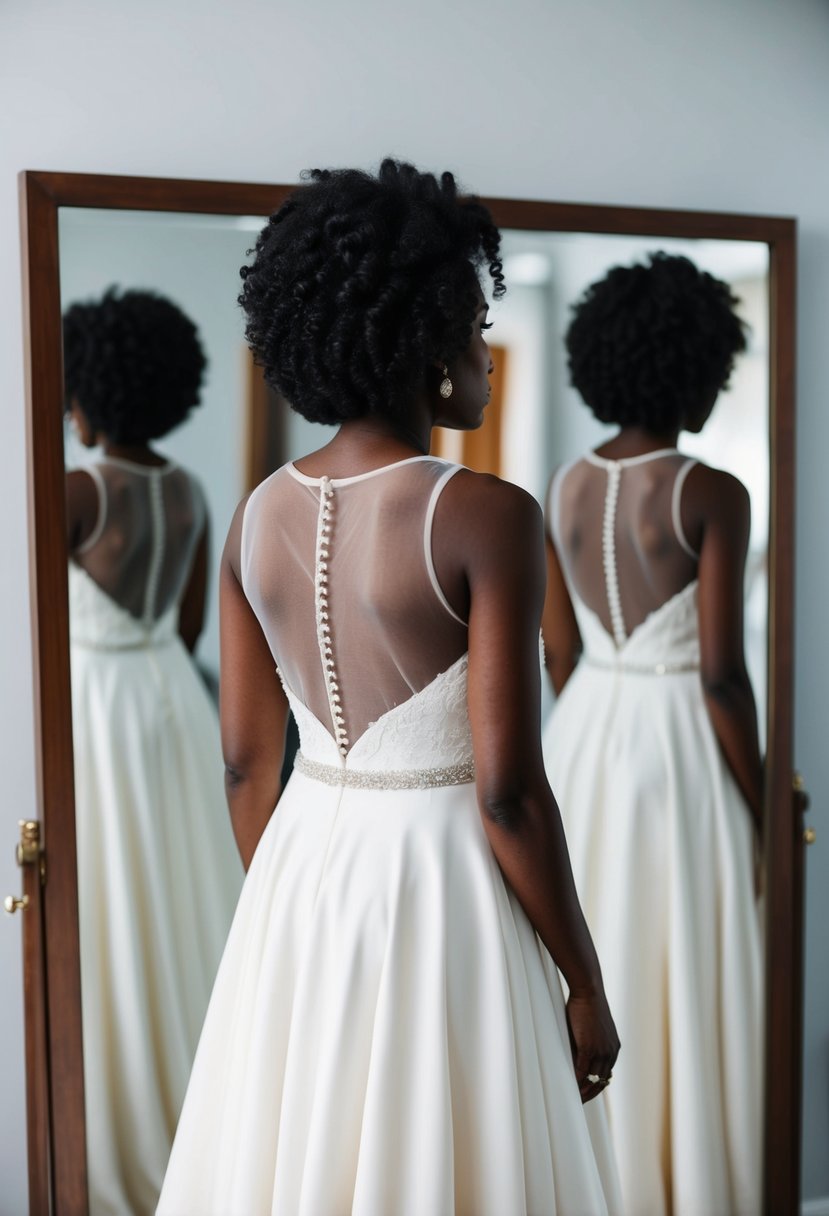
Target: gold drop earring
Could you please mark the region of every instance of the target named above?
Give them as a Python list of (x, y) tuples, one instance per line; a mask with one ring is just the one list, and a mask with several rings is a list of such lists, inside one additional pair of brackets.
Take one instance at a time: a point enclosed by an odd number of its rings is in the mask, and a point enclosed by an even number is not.
[(447, 399), (452, 395), (453, 389), (453, 384), (448, 372), (448, 367), (445, 363), (443, 366), (443, 378), (439, 387), (439, 391), (442, 398)]

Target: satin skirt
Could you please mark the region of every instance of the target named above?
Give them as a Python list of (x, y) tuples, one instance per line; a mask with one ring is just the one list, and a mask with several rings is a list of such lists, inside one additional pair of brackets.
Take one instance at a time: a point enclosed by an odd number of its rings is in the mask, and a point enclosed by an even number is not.
[(261, 841), (246, 880), (209, 1008), (158, 1209), (160, 1216), (547, 1216), (596, 1216), (621, 1210), (602, 1099), (583, 1108), (575, 1081), (559, 975), (514, 896), (506, 888), (482, 827), (473, 785), (393, 791), (332, 787), (295, 770)]
[(176, 636), (155, 646), (105, 650), (73, 643), (71, 651), (85, 1092), (91, 1216), (147, 1216), (155, 1210), (208, 1001), (243, 880), (243, 872), (230, 827), (225, 797), (217, 715), (194, 665)]
[(703, 699), (698, 671), (663, 676), (609, 672), (582, 662), (568, 682), (546, 726), (543, 741), (548, 777), (561, 807), (577, 888), (602, 966), (608, 999), (623, 1044), (607, 1099), (626, 1212), (631, 1216), (759, 1216), (761, 1200), (762, 982), (760, 911), (754, 888), (753, 831), (749, 811), (721, 754)]

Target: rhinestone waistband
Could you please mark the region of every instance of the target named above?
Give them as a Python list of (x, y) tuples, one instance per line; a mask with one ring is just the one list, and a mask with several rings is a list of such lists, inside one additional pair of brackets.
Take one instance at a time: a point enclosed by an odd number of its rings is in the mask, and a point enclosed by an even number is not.
[(176, 637), (164, 637), (156, 639), (149, 635), (144, 637), (120, 641), (93, 640), (80, 637), (70, 637), (70, 646), (92, 651), (111, 652), (134, 651), (156, 649), (173, 645)]
[(474, 782), (475, 773), (473, 760), (442, 768), (405, 770), (369, 771), (352, 770), (311, 760), (298, 751), (293, 766), (306, 776), (332, 786), (364, 789), (387, 790), (406, 790), (429, 789)]
[(629, 663), (623, 661), (601, 660), (583, 654), (581, 661), (590, 666), (597, 669), (625, 674), (652, 675), (659, 676), (697, 672), (701, 669), (698, 661), (690, 661), (683, 663), (659, 663), (652, 665)]

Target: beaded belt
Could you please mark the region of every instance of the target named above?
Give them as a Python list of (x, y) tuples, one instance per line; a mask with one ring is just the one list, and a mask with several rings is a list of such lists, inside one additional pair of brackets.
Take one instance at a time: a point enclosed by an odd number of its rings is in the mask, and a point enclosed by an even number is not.
[(173, 645), (176, 638), (168, 637), (157, 639), (148, 637), (119, 641), (94, 640), (73, 637), (70, 638), (71, 646), (87, 650), (105, 652), (118, 652), (156, 649)]
[(697, 672), (701, 669), (699, 662), (691, 661), (683, 663), (658, 663), (653, 665), (637, 664), (598, 659), (584, 655), (581, 661), (592, 667), (609, 671), (642, 675), (654, 675), (659, 676)]
[(306, 776), (332, 786), (353, 788), (383, 790), (404, 790), (429, 789), (474, 782), (475, 773), (473, 760), (442, 768), (418, 769), (397, 771), (393, 770), (365, 771), (347, 769), (310, 760), (298, 751), (293, 766)]

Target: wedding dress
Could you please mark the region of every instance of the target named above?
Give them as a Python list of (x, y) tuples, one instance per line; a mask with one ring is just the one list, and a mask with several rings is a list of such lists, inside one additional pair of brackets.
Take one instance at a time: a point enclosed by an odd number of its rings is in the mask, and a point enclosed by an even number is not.
[(466, 630), (441, 591), (432, 562), (432, 527), (438, 496), (457, 466), (417, 457), (364, 474), (335, 480), (310, 478), (289, 464), (270, 476), (247, 501), (241, 535), (241, 582), (269, 643), (299, 728), (302, 746), (294, 770), (254, 854), (213, 993), (158, 1210), (164, 1216), (593, 1216), (618, 1209), (616, 1179), (600, 1100), (583, 1109), (575, 1079), (559, 973), (500, 873), (483, 828), (475, 794), (473, 755), (466, 699)]
[(752, 818), (719, 747), (702, 695), (697, 603), (697, 558), (682, 529), (681, 500), (684, 480), (695, 462), (669, 450), (614, 462), (591, 454), (560, 469), (551, 483), (547, 517), (581, 632), (583, 653), (554, 708), (543, 738), (548, 777), (560, 803), (579, 895), (598, 951), (622, 1049), (606, 1098), (628, 1216), (757, 1216), (760, 1210), (762, 1077), (760, 927), (753, 883)]
[(158, 469), (109, 458), (84, 467), (98, 487), (99, 515), (95, 531), (69, 562), (70, 630), (84, 1066), (91, 1216), (149, 1216), (155, 1209), (200, 1030), (243, 877), (225, 803), (218, 722), (215, 708), (177, 632), (178, 606), (206, 518), (200, 488), (184, 470), (169, 464)]

